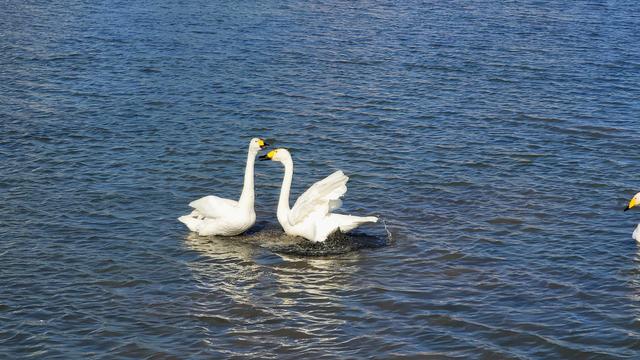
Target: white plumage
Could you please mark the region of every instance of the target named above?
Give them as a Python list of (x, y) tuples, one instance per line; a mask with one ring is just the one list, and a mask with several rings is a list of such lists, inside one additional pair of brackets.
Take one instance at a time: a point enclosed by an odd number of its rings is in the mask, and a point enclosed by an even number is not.
[(323, 215), (329, 214), (332, 210), (340, 208), (342, 204), (340, 198), (346, 193), (347, 189), (346, 184), (349, 178), (340, 170), (330, 175), (324, 179), (317, 182), (308, 189), (297, 199), (288, 216), (288, 220), (291, 224), (295, 224), (304, 221), (305, 218), (315, 212), (319, 212)]
[[(640, 193), (638, 193), (634, 195), (634, 196), (630, 201), (628, 205), (628, 206), (623, 210), (626, 211), (639, 205), (640, 203)], [(640, 242), (640, 224), (637, 225), (639, 226), (637, 226), (632, 234), (632, 238), (636, 240), (639, 244)]]
[(267, 146), (262, 139), (254, 138), (250, 142), (246, 164), (243, 189), (239, 201), (221, 198), (213, 195), (206, 196), (191, 202), (189, 206), (194, 209), (190, 214), (179, 217), (178, 220), (185, 224), (190, 230), (203, 236), (212, 235), (232, 236), (240, 234), (250, 228), (255, 222), (256, 217), (254, 209), (254, 202), (255, 198), (254, 189), (254, 170), (255, 158), (261, 148)]
[(281, 192), (278, 205), (277, 216), (280, 223), (286, 233), (291, 235), (300, 236), (312, 241), (318, 242), (325, 241), (330, 234), (338, 230), (348, 232), (367, 222), (377, 222), (377, 217), (371, 216), (363, 217), (331, 213), (342, 205), (340, 198), (347, 192), (346, 184), (349, 178), (341, 171), (337, 171), (322, 180), (315, 183), (297, 199), (292, 209), (289, 208), (289, 196), (293, 173), (293, 162), (289, 152), (285, 149), (276, 149), (261, 157), (261, 160), (272, 160), (282, 162), (285, 168)]

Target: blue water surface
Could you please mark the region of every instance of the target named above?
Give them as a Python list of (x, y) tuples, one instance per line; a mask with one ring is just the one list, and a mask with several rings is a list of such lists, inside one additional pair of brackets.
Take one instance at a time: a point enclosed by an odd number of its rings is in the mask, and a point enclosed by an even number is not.
[[(468, 1), (430, 2), (410, 1), (73, 1), (1, 1), (0, 7), (0, 358), (70, 359), (75, 358), (441, 358), (639, 358), (640, 351), (640, 249), (631, 236), (640, 214), (621, 211), (640, 186), (640, 100), (640, 21), (636, 1)], [(238, 198), (248, 142), (255, 135), (290, 149), (295, 160), (294, 195), (339, 168), (351, 177), (342, 212), (381, 216), (393, 236), (389, 246), (320, 258), (282, 254), (265, 245), (279, 232), (275, 211), (282, 173), (280, 164), (259, 162), (255, 171), (258, 221), (252, 239), (198, 238), (175, 219), (189, 211), (187, 203), (206, 194)], [(381, 223), (360, 230), (375, 238), (387, 236)]]

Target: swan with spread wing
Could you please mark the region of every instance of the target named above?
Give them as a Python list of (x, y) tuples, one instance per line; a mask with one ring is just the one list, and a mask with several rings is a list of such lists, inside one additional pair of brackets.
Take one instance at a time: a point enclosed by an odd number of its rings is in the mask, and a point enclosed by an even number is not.
[(286, 234), (303, 237), (314, 242), (324, 242), (329, 235), (336, 231), (347, 232), (356, 228), (364, 223), (377, 222), (378, 218), (373, 216), (363, 217), (331, 213), (342, 205), (340, 198), (347, 192), (346, 184), (349, 178), (341, 171), (337, 171), (322, 180), (315, 183), (299, 197), (292, 208), (289, 207), (289, 197), (293, 174), (293, 161), (288, 150), (280, 148), (271, 151), (265, 155), (260, 157), (260, 160), (269, 160), (281, 162), (284, 166), (284, 176), (277, 209), (277, 217)]

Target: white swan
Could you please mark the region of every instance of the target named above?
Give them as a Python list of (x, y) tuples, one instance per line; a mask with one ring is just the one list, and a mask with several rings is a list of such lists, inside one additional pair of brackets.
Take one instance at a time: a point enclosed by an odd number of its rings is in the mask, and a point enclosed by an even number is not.
[(230, 200), (211, 195), (203, 197), (188, 204), (194, 209), (190, 214), (179, 217), (178, 220), (185, 224), (190, 230), (196, 232), (202, 236), (213, 235), (232, 236), (240, 234), (250, 228), (255, 222), (256, 217), (254, 209), (254, 169), (255, 157), (261, 149), (268, 145), (262, 139), (254, 138), (250, 141), (244, 178), (244, 184), (239, 201)]
[[(634, 195), (634, 196), (630, 201), (628, 205), (624, 210), (625, 211), (626, 211), (640, 204), (640, 193), (638, 193)], [(640, 224), (638, 224), (632, 235), (632, 238), (636, 240), (638, 242), (640, 242)]]
[(373, 216), (362, 217), (330, 213), (342, 205), (340, 198), (347, 192), (346, 184), (349, 178), (341, 171), (337, 171), (324, 179), (317, 182), (301, 195), (290, 210), (289, 205), (289, 196), (293, 173), (293, 161), (288, 150), (280, 148), (273, 150), (258, 159), (280, 161), (284, 166), (284, 176), (277, 211), (277, 217), (286, 234), (300, 236), (315, 242), (325, 241), (330, 234), (337, 230), (347, 232), (367, 222), (377, 222), (378, 218)]

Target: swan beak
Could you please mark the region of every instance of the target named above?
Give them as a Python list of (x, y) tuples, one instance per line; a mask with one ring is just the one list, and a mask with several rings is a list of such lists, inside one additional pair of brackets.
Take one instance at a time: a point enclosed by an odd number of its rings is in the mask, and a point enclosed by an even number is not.
[(624, 210), (625, 211), (626, 211), (638, 205), (638, 202), (637, 202), (635, 197), (631, 199), (631, 200), (627, 206)]
[(261, 139), (258, 140), (258, 144), (260, 148), (260, 149), (264, 149), (266, 147), (270, 145), (263, 140)]
[(276, 150), (271, 150), (266, 154), (259, 157), (259, 160), (262, 161), (272, 160), (272, 159), (275, 155), (276, 154)]

